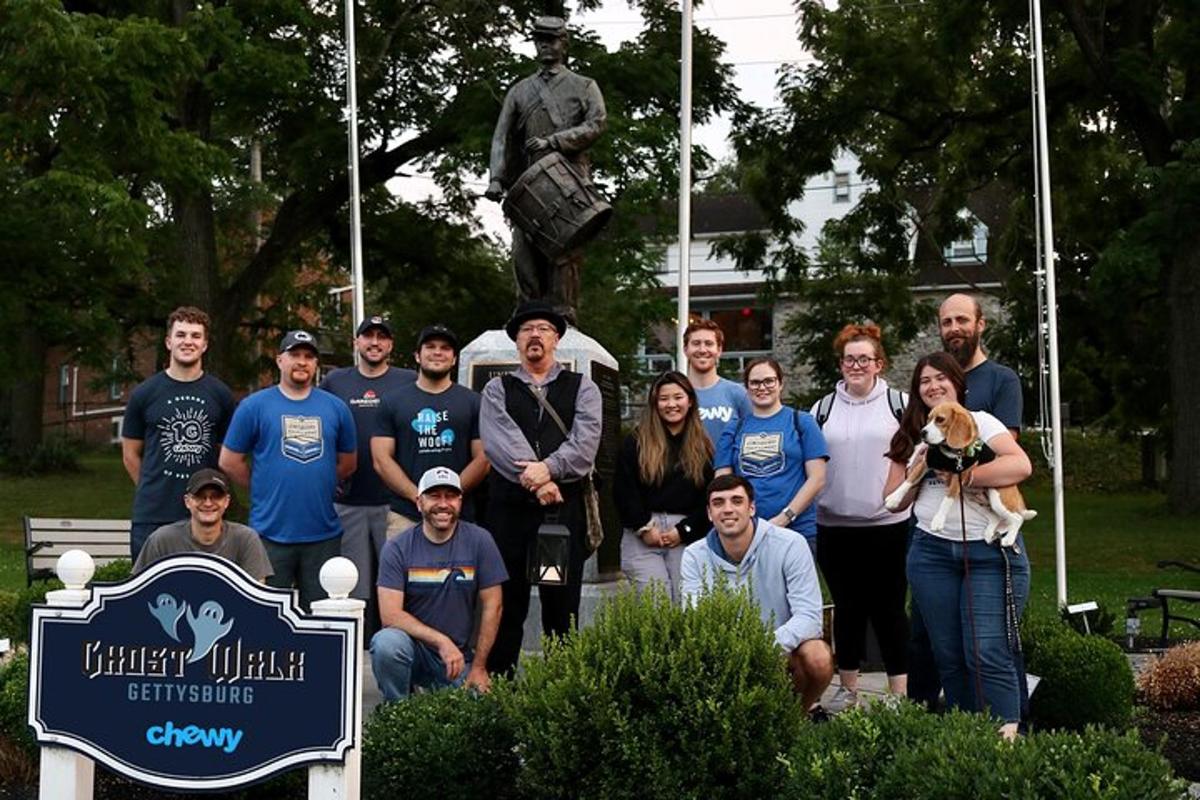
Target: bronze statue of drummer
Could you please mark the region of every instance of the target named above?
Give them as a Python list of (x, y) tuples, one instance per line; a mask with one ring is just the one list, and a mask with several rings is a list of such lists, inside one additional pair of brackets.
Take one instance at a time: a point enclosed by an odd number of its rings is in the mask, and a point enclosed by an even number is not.
[(485, 197), (498, 201), (508, 192), (504, 210), (514, 228), (512, 248), (519, 300), (545, 299), (574, 323), (582, 263), (579, 246), (602, 228), (612, 211), (591, 185), (587, 151), (605, 129), (606, 111), (603, 98), (595, 81), (570, 71), (564, 64), (567, 37), (565, 21), (561, 17), (545, 16), (535, 19), (532, 36), (541, 66), (538, 71), (515, 84), (506, 95), (491, 143), (490, 182)]

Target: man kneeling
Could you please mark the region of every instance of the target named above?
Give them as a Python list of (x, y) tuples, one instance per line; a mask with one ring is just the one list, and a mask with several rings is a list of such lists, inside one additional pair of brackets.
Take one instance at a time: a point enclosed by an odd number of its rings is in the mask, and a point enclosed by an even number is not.
[[(463, 494), (458, 474), (446, 467), (436, 467), (425, 472), (418, 483), (417, 507), (423, 521), (387, 542), (382, 550), (378, 581), (378, 601), (383, 628), (373, 636), (370, 650), (375, 679), (386, 701), (407, 697), (415, 686), (434, 688), (465, 685), (485, 692), (491, 687), (486, 662), (496, 636), (501, 612), (501, 585), (508, 577), (500, 555), (491, 535), (481, 527), (459, 519)], [(473, 655), (469, 645), (478, 605), (481, 610)]]
[(713, 480), (707, 488), (707, 513), (714, 527), (706, 537), (690, 544), (682, 556), (681, 583), (685, 603), (693, 604), (723, 576), (731, 588), (747, 586), (765, 624), (778, 624), (774, 632), (776, 644), (787, 653), (794, 689), (814, 716), (824, 716), (817, 702), (833, 676), (833, 662), (830, 648), (822, 639), (822, 596), (810, 550), (803, 537), (755, 516), (754, 490), (744, 478), (726, 474)]

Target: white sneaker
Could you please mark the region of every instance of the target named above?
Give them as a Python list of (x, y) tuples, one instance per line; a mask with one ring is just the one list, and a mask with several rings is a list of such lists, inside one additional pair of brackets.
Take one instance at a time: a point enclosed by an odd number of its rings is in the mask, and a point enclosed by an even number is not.
[(859, 705), (859, 699), (857, 691), (839, 687), (831, 700), (823, 705), (829, 713), (836, 714)]

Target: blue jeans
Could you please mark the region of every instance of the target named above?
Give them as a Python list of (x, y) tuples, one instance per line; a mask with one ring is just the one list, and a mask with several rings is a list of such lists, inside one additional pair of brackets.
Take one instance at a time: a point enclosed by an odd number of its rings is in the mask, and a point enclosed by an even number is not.
[[(908, 580), (928, 634), (949, 707), (975, 711), (987, 710), (1005, 722), (1019, 722), (1021, 709), (1021, 684), (1014, 645), (1018, 632), (1010, 626), (1006, 605), (1004, 556), (997, 545), (980, 541), (958, 542), (936, 537), (918, 528), (914, 533), (907, 561)], [(1029, 594), (1029, 566), (1022, 539), (1018, 538), (1019, 553), (1008, 551), (1016, 618), (1020, 617)], [(968, 570), (964, 568), (964, 546)]]
[(447, 680), (445, 666), (435, 650), (424, 643), (417, 640), (398, 628), (384, 627), (372, 637), (370, 648), (372, 666), (376, 681), (385, 700), (390, 701), (406, 698), (415, 685), (432, 689), (462, 686), (471, 665), (469, 661), (465, 662), (462, 671), (454, 681)]

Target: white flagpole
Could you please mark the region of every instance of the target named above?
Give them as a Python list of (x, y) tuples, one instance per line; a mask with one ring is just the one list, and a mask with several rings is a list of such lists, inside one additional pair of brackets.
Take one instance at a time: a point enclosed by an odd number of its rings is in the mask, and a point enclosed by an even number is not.
[[(348, 135), (348, 169), (350, 184), (351, 279), (353, 287), (353, 330), (357, 328), (365, 316), (364, 305), (360, 203), (358, 122), (356, 80), (356, 55), (354, 9), (355, 0), (345, 0), (345, 12), (347, 75)], [(354, 356), (357, 362), (357, 350)]]
[(677, 348), (676, 369), (686, 372), (683, 333), (688, 324), (690, 312), (690, 267), (691, 163), (692, 90), (692, 0), (681, 0), (681, 83), (679, 197), (678, 219), (679, 259), (677, 326), (676, 344)]
[(1051, 455), (1055, 528), (1056, 572), (1057, 601), (1061, 609), (1067, 605), (1067, 592), (1061, 408), (1057, 322), (1056, 282), (1048, 138), (1046, 112), (1042, 30), (1040, 0), (1031, 0), (1031, 16), (1036, 94), (1037, 143), (1038, 157), (1039, 212), (1042, 230), (1042, 252), (1046, 289), (1048, 336), (1051, 432)]

